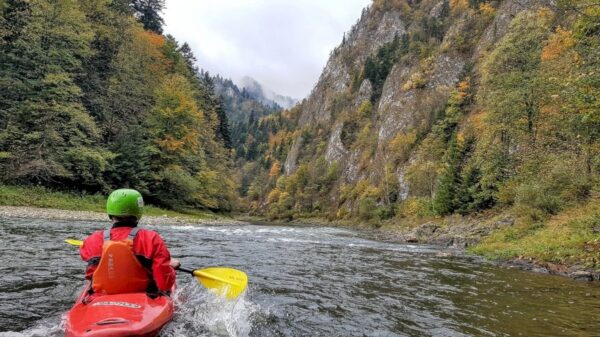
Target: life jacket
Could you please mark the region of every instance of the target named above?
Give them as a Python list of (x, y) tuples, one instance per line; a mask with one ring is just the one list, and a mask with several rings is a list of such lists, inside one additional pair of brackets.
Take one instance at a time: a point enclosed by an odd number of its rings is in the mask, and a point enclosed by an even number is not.
[(93, 292), (103, 294), (115, 294), (124, 293), (143, 292), (147, 291), (151, 279), (149, 270), (144, 268), (134, 253), (133, 248), (133, 243), (140, 228), (134, 227), (125, 240), (121, 240), (115, 241), (110, 239), (110, 230), (104, 230), (102, 254), (97, 268), (93, 274), (92, 281), (92, 286)]

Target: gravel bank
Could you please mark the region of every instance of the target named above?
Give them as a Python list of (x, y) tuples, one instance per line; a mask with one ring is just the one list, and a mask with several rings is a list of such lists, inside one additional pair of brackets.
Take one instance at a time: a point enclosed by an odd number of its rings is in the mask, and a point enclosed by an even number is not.
[[(79, 211), (64, 210), (44, 208), (5, 206), (0, 206), (0, 217), (34, 218), (39, 219), (67, 220), (86, 221), (108, 221), (106, 214), (101, 212)], [(201, 219), (190, 217), (170, 217), (166, 216), (144, 216), (142, 223), (152, 225), (196, 224), (222, 224), (241, 223), (235, 220), (226, 218), (216, 219)]]

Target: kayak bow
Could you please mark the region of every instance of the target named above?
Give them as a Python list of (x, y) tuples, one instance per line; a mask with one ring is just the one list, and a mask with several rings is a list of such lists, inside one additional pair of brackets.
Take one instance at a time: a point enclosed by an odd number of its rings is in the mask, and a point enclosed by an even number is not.
[(67, 337), (156, 337), (165, 325), (171, 321), (174, 311), (174, 302), (169, 296), (150, 297), (145, 293), (131, 293), (108, 295), (102, 295), (98, 294), (88, 295), (88, 286), (83, 291), (75, 304), (67, 314), (65, 329)]

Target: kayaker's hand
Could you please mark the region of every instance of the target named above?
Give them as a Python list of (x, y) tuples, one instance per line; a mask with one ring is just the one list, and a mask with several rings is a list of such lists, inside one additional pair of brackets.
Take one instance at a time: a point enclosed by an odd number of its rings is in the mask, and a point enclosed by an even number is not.
[(170, 261), (170, 266), (174, 268), (174, 269), (178, 269), (181, 265), (181, 263), (176, 259), (172, 258)]

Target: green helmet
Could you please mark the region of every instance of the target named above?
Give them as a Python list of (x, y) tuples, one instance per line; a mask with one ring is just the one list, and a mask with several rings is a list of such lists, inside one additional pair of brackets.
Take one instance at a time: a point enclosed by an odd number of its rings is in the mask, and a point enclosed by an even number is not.
[(109, 216), (135, 216), (139, 222), (143, 213), (143, 208), (144, 204), (142, 196), (138, 191), (131, 189), (118, 189), (111, 193), (108, 198), (106, 208)]

